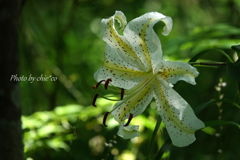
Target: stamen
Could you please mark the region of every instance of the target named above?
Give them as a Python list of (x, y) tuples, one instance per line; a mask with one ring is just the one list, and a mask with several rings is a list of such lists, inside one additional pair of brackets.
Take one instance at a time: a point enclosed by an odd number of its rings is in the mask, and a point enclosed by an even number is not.
[(96, 104), (95, 104), (98, 97), (98, 93), (97, 95), (96, 93), (92, 101), (92, 106), (97, 107)]
[(110, 112), (106, 112), (103, 119), (103, 123), (104, 127), (107, 127), (106, 123), (107, 117)]
[(95, 85), (92, 86), (93, 89), (97, 89), (100, 84), (104, 81), (106, 80), (102, 80), (100, 81)]
[(128, 126), (130, 123), (133, 117), (133, 114), (131, 112), (129, 116), (127, 123), (123, 126)]
[(106, 91), (109, 84), (112, 80), (110, 78), (106, 80), (105, 85), (104, 84)]
[(121, 95), (120, 99), (122, 100), (124, 95), (124, 90), (125, 89), (121, 88)]

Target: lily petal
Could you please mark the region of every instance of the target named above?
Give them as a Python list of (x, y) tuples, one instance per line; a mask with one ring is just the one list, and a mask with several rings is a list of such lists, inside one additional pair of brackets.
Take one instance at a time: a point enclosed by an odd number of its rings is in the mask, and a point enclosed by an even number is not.
[(140, 135), (139, 131), (137, 130), (139, 130), (139, 126), (137, 125), (128, 126), (124, 127), (123, 124), (123, 122), (120, 126), (119, 130), (117, 134), (118, 135), (123, 138), (126, 139), (131, 139)]
[(188, 103), (175, 91), (171, 88), (167, 82), (159, 76), (158, 77), (158, 83), (154, 83), (154, 98), (156, 99), (156, 103), (158, 108), (158, 111), (164, 123), (172, 141), (173, 145), (180, 147), (188, 146), (190, 144), (194, 142), (196, 138), (195, 137), (194, 133), (195, 131), (205, 127), (204, 123), (196, 117), (192, 109)]
[(109, 79), (109, 78), (112, 79), (111, 84), (112, 85), (116, 87), (127, 89), (129, 89), (133, 87), (139, 83), (144, 79), (147, 77), (146, 73), (139, 71), (134, 71), (136, 72), (131, 71), (126, 68), (115, 68), (117, 67), (111, 64), (112, 63), (104, 62), (106, 63), (102, 66), (100, 68), (94, 75), (94, 77), (98, 82), (102, 80)]
[(151, 86), (151, 82), (155, 79), (154, 77), (150, 77), (148, 78), (143, 80), (138, 84), (132, 88), (128, 90), (125, 91), (126, 96), (125, 96), (123, 100), (120, 101), (115, 104), (112, 111), (112, 115), (114, 116), (115, 120), (119, 122), (120, 123), (122, 122), (129, 117), (129, 113), (133, 114), (133, 117), (135, 117), (142, 113), (144, 111), (151, 101), (153, 97)]
[[(119, 35), (115, 28), (115, 18), (119, 22), (121, 27), (124, 28), (126, 24), (126, 18), (122, 12), (120, 11), (116, 11), (116, 13), (111, 17), (107, 19), (103, 19), (101, 22), (102, 33), (102, 37), (105, 42), (107, 42), (107, 45), (105, 55), (106, 61), (108, 61), (115, 65), (120, 66), (124, 65), (122, 64), (122, 63), (124, 59), (125, 66), (132, 69), (137, 67), (140, 70), (145, 71), (145, 70), (141, 61), (137, 56), (135, 52), (132, 49), (129, 44), (126, 40), (124, 36)], [(135, 65), (132, 67), (130, 66)]]
[(171, 17), (168, 17), (160, 13), (156, 12), (149, 12), (129, 22), (124, 31), (124, 36), (127, 40), (129, 44), (131, 44), (133, 50), (137, 55), (139, 59), (143, 62), (145, 68), (146, 68), (147, 72), (151, 70), (152, 70), (153, 74), (157, 73), (161, 67), (162, 66), (161, 62), (162, 60), (162, 53), (161, 44), (159, 39), (155, 32), (154, 33), (153, 27), (157, 22), (162, 21), (166, 24), (163, 34), (166, 35), (171, 31), (172, 27), (172, 21)]
[(196, 84), (195, 79), (195, 77), (197, 77), (199, 73), (198, 72), (195, 68), (190, 65), (186, 63), (180, 62), (162, 61), (163, 63), (163, 68), (161, 68), (159, 72), (160, 74), (168, 83), (175, 84), (177, 81), (182, 80), (186, 81), (186, 82), (191, 84), (194, 85)]

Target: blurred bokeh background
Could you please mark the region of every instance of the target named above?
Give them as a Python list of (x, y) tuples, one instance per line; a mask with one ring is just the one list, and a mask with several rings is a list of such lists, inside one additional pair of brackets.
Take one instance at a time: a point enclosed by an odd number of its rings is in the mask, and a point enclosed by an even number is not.
[[(22, 9), (20, 21), (19, 36), (20, 68), (20, 76), (45, 77), (57, 77), (57, 81), (36, 81), (32, 82), (26, 81), (21, 81), (21, 97), (22, 105), (25, 152), (25, 159), (30, 160), (108, 160), (144, 160), (149, 153), (147, 149), (158, 117), (154, 101), (143, 114), (132, 121), (133, 124), (140, 124), (141, 136), (132, 140), (124, 140), (116, 135), (118, 128), (112, 117), (107, 120), (108, 128), (103, 128), (102, 119), (105, 112), (110, 111), (113, 103), (100, 98), (97, 102), (97, 108), (90, 105), (95, 92), (91, 85), (96, 84), (93, 75), (101, 65), (104, 57), (105, 43), (101, 38), (101, 30), (100, 25), (101, 19), (110, 17), (118, 10), (123, 11), (129, 21), (147, 12), (157, 11), (171, 17), (173, 21), (173, 28), (171, 33), (166, 37), (162, 35), (163, 24), (159, 23), (154, 27), (161, 40), (165, 60), (180, 61), (187, 61), (199, 52), (209, 49), (218, 48), (225, 50), (231, 57), (236, 59), (236, 54), (231, 50), (231, 46), (240, 43), (240, 0), (180, 0), (124, 0), (120, 1), (114, 0), (28, 0)], [(239, 127), (225, 125), (211, 128), (207, 133), (199, 130), (196, 134), (197, 141), (188, 147), (182, 148), (173, 147), (165, 154), (163, 159), (180, 160), (223, 160), (235, 160), (240, 159), (240, 146)], [(190, 104), (194, 108), (207, 101), (224, 98), (230, 99), (239, 104), (240, 100), (237, 84), (227, 74), (225, 67), (198, 67), (200, 74), (196, 80), (198, 85), (193, 86), (184, 82), (178, 85), (177, 90)], [(197, 116), (204, 121), (224, 120), (240, 122), (240, 110), (229, 103), (219, 103), (209, 106)], [(168, 136), (162, 124), (156, 136), (150, 155), (155, 154)], [(217, 53), (204, 55), (201, 60), (216, 61), (227, 61), (225, 57)]]

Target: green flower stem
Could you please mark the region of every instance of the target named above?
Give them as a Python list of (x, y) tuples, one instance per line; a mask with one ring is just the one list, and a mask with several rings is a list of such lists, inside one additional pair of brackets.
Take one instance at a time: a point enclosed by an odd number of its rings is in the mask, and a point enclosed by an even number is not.
[(210, 54), (215, 53), (220, 53), (227, 58), (229, 62), (234, 63), (234, 62), (230, 56), (229, 58), (229, 55), (222, 50), (220, 49), (212, 49), (204, 51), (203, 51), (199, 53), (193, 57), (191, 58), (189, 62), (195, 62), (201, 57), (206, 54), (212, 53)]
[(227, 64), (227, 62), (188, 62), (189, 64), (194, 65), (199, 65), (212, 66), (226, 66)]
[(171, 150), (171, 149), (173, 146), (171, 141), (169, 137), (168, 139), (165, 140), (165, 142), (158, 152), (155, 158), (155, 160), (160, 160), (165, 152)]
[(148, 150), (148, 155), (150, 156), (152, 148), (154, 141), (155, 138), (158, 130), (160, 126), (162, 120), (159, 114), (158, 117), (157, 122), (152, 135)]

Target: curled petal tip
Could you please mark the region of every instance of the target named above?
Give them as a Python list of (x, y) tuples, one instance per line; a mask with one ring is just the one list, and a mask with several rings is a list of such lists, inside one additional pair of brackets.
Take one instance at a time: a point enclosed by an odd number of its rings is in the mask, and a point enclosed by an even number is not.
[(173, 25), (172, 18), (167, 16), (160, 21), (163, 21), (166, 25), (163, 30), (162, 34), (166, 36), (169, 34), (172, 29), (172, 23)]
[(103, 123), (104, 127), (107, 127), (106, 123), (107, 117), (110, 112), (106, 112), (103, 119)]
[(119, 11), (116, 11), (114, 15), (114, 17), (118, 22), (120, 26), (120, 30), (123, 30), (125, 26), (127, 23), (126, 18), (123, 12)]
[(133, 117), (133, 115), (134, 114), (130, 113), (127, 123), (124, 125), (125, 127), (129, 125)]

